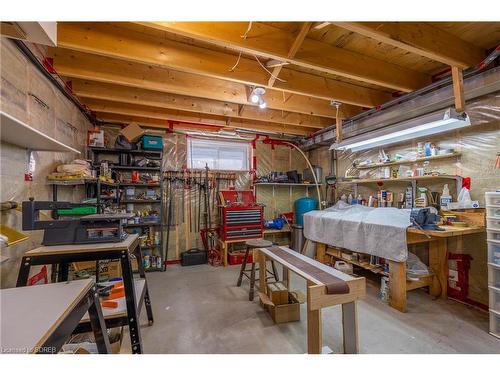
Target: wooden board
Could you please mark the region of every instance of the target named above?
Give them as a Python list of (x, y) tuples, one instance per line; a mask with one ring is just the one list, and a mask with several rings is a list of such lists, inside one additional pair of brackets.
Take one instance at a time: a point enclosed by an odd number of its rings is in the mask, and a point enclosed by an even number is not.
[(57, 327), (95, 283), (90, 279), (67, 282), (59, 283), (7, 289), (0, 290), (1, 328), (0, 344), (3, 349), (12, 349), (25, 350), (25, 353), (31, 353), (38, 346), (42, 345), (47, 338), (55, 331)]
[(460, 228), (462, 227), (444, 226), (438, 226), (445, 231), (427, 230), (423, 231), (417, 228), (412, 227), (407, 229), (407, 233), (420, 234), (425, 237), (425, 233), (432, 237), (436, 237), (440, 238), (447, 237), (453, 237), (471, 234), (477, 233), (481, 233), (485, 232), (485, 228), (476, 226), (472, 227), (468, 227)]
[(32, 257), (45, 255), (64, 254), (78, 253), (87, 252), (114, 251), (129, 250), (134, 248), (137, 245), (139, 234), (129, 234), (125, 240), (120, 242), (110, 243), (83, 244), (77, 245), (68, 245), (46, 246), (42, 246), (29, 251), (25, 253), (25, 256), (30, 256)]

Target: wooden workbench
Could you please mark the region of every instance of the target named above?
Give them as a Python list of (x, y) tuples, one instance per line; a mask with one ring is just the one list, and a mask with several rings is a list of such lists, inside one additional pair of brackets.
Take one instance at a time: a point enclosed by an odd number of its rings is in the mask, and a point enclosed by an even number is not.
[[(484, 227), (474, 226), (464, 228), (447, 226), (440, 226), (444, 231), (428, 230), (424, 231), (413, 227), (407, 229), (407, 245), (422, 243), (429, 243), (429, 264), (430, 274), (417, 280), (407, 280), (406, 273), (406, 262), (398, 262), (389, 260), (389, 274), (390, 306), (404, 313), (407, 307), (407, 300), (406, 295), (408, 291), (423, 287), (429, 287), (429, 292), (433, 297), (447, 298), (448, 262), (448, 248), (447, 239), (454, 237), (461, 241), (463, 236), (485, 232)], [(327, 249), (327, 245), (319, 243), (317, 243), (317, 260), (323, 263), (326, 261)], [(349, 263), (349, 260), (341, 259), (345, 261)], [(350, 262), (357, 265), (355, 262)]]
[[(357, 315), (356, 300), (365, 296), (365, 278), (361, 277), (353, 277), (285, 247), (280, 247), (286, 252), (296, 258), (312, 265), (317, 268), (346, 282), (349, 287), (349, 293), (345, 294), (327, 294), (326, 286), (309, 273), (295, 266), (266, 248), (255, 249), (259, 263), (260, 273), (265, 275), (267, 260), (273, 260), (281, 264), (287, 273), (293, 272), (307, 281), (307, 345), (309, 354), (321, 354), (323, 345), (322, 340), (322, 330), (321, 309), (327, 307), (342, 304), (342, 310), (343, 336), (344, 344), (344, 352), (348, 354), (353, 354), (358, 353), (359, 349), (358, 344)], [(259, 277), (259, 283), (260, 293), (266, 294), (267, 287), (265, 277)], [(286, 279), (290, 280), (289, 274)]]
[(91, 322), (99, 353), (110, 353), (110, 346), (95, 284), (91, 279), (73, 281), (0, 290), (1, 328), (0, 338), (1, 353), (22, 354), (30, 353), (51, 354), (56, 354), (68, 339), (82, 317), (87, 313)]
[[(230, 244), (240, 243), (244, 243), (251, 239), (246, 239), (224, 240), (220, 239), (218, 240), (221, 250), (222, 262), (223, 266), (228, 266), (228, 249)], [(282, 229), (265, 229), (263, 232), (263, 237), (257, 238), (251, 238), (254, 239), (262, 239), (268, 235), (274, 236), (278, 234), (287, 233), (287, 234), (291, 233), (291, 229), (288, 226)]]
[[(130, 234), (122, 242), (70, 245), (42, 246), (25, 253), (22, 259), (17, 283), (17, 287), (26, 286), (31, 265), (55, 264), (59, 265), (58, 281), (66, 281), (68, 277), (68, 268), (70, 263), (86, 261), (111, 260), (120, 260), (125, 293), (126, 315), (123, 310), (114, 314), (107, 310), (105, 316), (107, 329), (128, 324), (131, 340), (132, 354), (142, 354), (142, 344), (139, 321), (140, 303), (143, 299), (146, 308), (149, 324), (153, 325), (153, 316), (142, 255), (137, 234)], [(131, 253), (136, 256), (140, 276), (140, 280), (134, 280), (131, 263)], [(87, 331), (91, 328), (90, 321), (83, 321), (76, 330), (78, 332)], [(138, 290), (137, 286), (142, 286)]]

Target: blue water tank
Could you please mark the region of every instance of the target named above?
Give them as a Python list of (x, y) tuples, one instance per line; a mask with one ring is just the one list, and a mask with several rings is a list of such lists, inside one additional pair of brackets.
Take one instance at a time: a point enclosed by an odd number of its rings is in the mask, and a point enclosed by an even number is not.
[(303, 215), (308, 212), (314, 210), (316, 210), (318, 206), (318, 202), (316, 199), (308, 197), (304, 197), (295, 201), (295, 224), (297, 224), (303, 226)]

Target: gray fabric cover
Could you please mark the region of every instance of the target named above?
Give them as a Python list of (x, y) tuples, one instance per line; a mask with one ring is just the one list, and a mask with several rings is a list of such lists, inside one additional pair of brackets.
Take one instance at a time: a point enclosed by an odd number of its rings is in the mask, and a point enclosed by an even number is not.
[(334, 206), (321, 211), (312, 211), (304, 214), (304, 234), (307, 239), (333, 246), (344, 248), (352, 251), (374, 255), (398, 262), (406, 261), (407, 257), (406, 228), (410, 226), (410, 210), (393, 208), (375, 208), (358, 205), (349, 205), (341, 201)]

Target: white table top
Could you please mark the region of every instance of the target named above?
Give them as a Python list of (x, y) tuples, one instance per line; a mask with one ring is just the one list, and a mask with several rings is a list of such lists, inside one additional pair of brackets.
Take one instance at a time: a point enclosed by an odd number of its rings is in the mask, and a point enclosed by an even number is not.
[(139, 236), (138, 234), (129, 234), (126, 239), (120, 242), (114, 242), (104, 243), (68, 245), (44, 246), (39, 247), (25, 253), (25, 256), (36, 256), (58, 254), (64, 254), (88, 252), (94, 252), (114, 250), (118, 251), (131, 249), (135, 246)]
[[(115, 308), (102, 307), (103, 315), (105, 319), (108, 319), (120, 317), (127, 317), (127, 312), (126, 301), (125, 296), (114, 300), (118, 302), (118, 306)], [(140, 304), (144, 297), (145, 291), (145, 285), (146, 283), (144, 279), (134, 279), (134, 285), (136, 300), (136, 306), (138, 314), (140, 310)], [(88, 322), (89, 318), (88, 311), (82, 318), (81, 322)], [(116, 282), (103, 282), (99, 285), (108, 285)]]
[(58, 326), (92, 287), (94, 283), (92, 279), (75, 280), (75, 281), (15, 288), (0, 290), (0, 304), (1, 318), (0, 347), (1, 353), (32, 353), (53, 333)]

